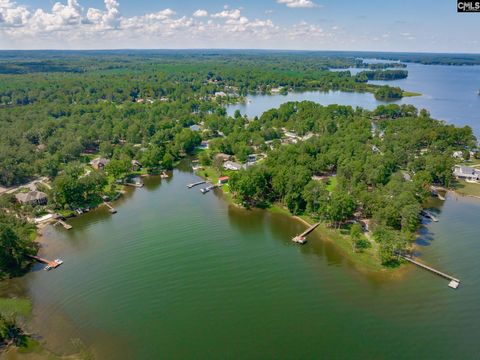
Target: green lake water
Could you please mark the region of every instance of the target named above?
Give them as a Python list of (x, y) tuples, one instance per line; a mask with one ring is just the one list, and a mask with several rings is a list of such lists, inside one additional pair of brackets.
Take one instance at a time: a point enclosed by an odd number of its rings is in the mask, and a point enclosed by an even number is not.
[(218, 193), (201, 194), (198, 188), (187, 190), (185, 185), (198, 179), (184, 163), (169, 179), (149, 178), (144, 188), (133, 190), (115, 205), (119, 212), (111, 216), (104, 208), (70, 221), (73, 230), (49, 227), (44, 232), (46, 243), (40, 253), (53, 259), (59, 257), (66, 262), (60, 269), (48, 272), (39, 269), (10, 284), (10, 290), (33, 298), (34, 310), (31, 328), (42, 336), (50, 348), (60, 353), (72, 351), (70, 339), (79, 338), (101, 359), (364, 359), (478, 359), (480, 354), (480, 276), (478, 221), (480, 202), (463, 198), (448, 197), (445, 203), (437, 203), (440, 221), (423, 227), (418, 249), (423, 260), (462, 279), (461, 287), (456, 291), (447, 287), (447, 281), (407, 264), (398, 277), (360, 272), (338, 252), (337, 248), (315, 231), (305, 246), (296, 246), (289, 240), (306, 225), (280, 214), (244, 210), (228, 205)]

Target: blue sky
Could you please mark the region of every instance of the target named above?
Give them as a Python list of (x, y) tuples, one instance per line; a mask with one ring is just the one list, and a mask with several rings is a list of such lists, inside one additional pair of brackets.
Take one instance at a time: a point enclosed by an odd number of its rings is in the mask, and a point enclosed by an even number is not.
[(480, 42), (477, 38), (480, 31), (480, 13), (465, 14), (456, 12), (456, 0), (404, 0), (400, 1), (372, 0), (255, 0), (222, 1), (218, 0), (149, 0), (0, 0), (0, 49), (54, 48), (74, 49), (133, 48), (255, 48), (278, 49), (412, 51), (455, 52), (480, 52)]

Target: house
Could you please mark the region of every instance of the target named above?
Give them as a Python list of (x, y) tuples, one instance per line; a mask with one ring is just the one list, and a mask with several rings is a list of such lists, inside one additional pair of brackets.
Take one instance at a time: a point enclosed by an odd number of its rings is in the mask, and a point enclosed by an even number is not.
[(241, 170), (244, 166), (241, 164), (231, 161), (226, 161), (223, 166), (226, 170), (237, 171)]
[(461, 166), (457, 165), (454, 169), (454, 176), (459, 179), (462, 179), (474, 181), (480, 181), (480, 170), (476, 169), (472, 167), (465, 166)]
[(133, 171), (137, 171), (141, 169), (142, 168), (142, 164), (137, 160), (133, 159), (134, 160), (131, 160), (132, 169)]
[(200, 145), (199, 146), (200, 149), (208, 149), (209, 147), (209, 142), (207, 141), (202, 141)]
[(218, 180), (218, 184), (224, 184), (228, 183), (229, 177), (227, 176), (223, 176), (225, 177), (220, 177)]
[(109, 160), (105, 158), (96, 158), (90, 162), (91, 166), (96, 170), (104, 170), (105, 166), (109, 163)]
[(455, 158), (459, 159), (463, 159), (463, 152), (461, 151), (457, 151), (453, 152), (452, 156)]
[(215, 92), (215, 97), (226, 97), (227, 95), (225, 92), (221, 91), (219, 92)]
[(19, 193), (15, 195), (16, 200), (20, 203), (23, 204), (27, 204), (32, 206), (41, 205), (45, 205), (48, 203), (48, 199), (46, 194), (42, 192), (38, 191), (30, 191), (26, 193)]
[(224, 153), (219, 153), (215, 155), (215, 160), (220, 159), (225, 162), (226, 161), (227, 161), (231, 160), (232, 156)]
[(191, 131), (200, 131), (201, 129), (201, 127), (199, 125), (195, 124), (193, 125), (191, 125), (190, 128)]

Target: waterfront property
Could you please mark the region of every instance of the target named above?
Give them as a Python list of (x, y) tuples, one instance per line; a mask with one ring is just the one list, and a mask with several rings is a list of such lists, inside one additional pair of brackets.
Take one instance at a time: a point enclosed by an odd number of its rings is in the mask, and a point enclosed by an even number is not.
[(467, 166), (463, 166), (457, 165), (454, 169), (454, 176), (458, 178), (459, 179), (463, 179), (471, 181), (480, 181), (480, 170), (472, 167)]
[(234, 171), (239, 171), (244, 168), (244, 165), (241, 164), (236, 162), (230, 161), (226, 161), (223, 166), (225, 168), (223, 169)]
[[(419, 246), (423, 263), (440, 265), (462, 280), (462, 289), (456, 293), (449, 291), (444, 280), (415, 266), (379, 273), (357, 273), (345, 255), (325, 231), (315, 231), (308, 235), (308, 244), (296, 248), (290, 238), (308, 228), (304, 224), (281, 214), (252, 209), (246, 210), (226, 204), (221, 197), (186, 191), (185, 185), (202, 180), (190, 172), (174, 170), (172, 181), (166, 182), (157, 177), (145, 178), (148, 191), (135, 191), (130, 199), (119, 203), (119, 215), (108, 217), (106, 210), (99, 209), (71, 220), (74, 230), (45, 227), (44, 236), (50, 242), (43, 258), (66, 260), (60, 272), (35, 271), (16, 281), (32, 295), (37, 320), (31, 330), (46, 340), (60, 338), (69, 344), (68, 323), (56, 321), (62, 314), (69, 318), (81, 338), (103, 358), (126, 359), (124, 333), (132, 340), (128, 345), (134, 355), (130, 358), (218, 358), (232, 354), (239, 339), (243, 339), (244, 357), (255, 358), (257, 353), (273, 359), (279, 354), (277, 344), (287, 343), (283, 356), (287, 358), (313, 358), (319, 354), (334, 359), (357, 359), (359, 354), (369, 358), (372, 349), (382, 358), (389, 358), (392, 348), (401, 344), (405, 359), (432, 358), (456, 358), (455, 354), (473, 353), (477, 347), (478, 327), (471, 319), (480, 316), (480, 308), (472, 306), (480, 293), (475, 285), (480, 266), (474, 259), (480, 248), (474, 223), (479, 211), (479, 202), (449, 198), (440, 204), (445, 221), (428, 223), (435, 236), (435, 246)], [(178, 349), (179, 332), (191, 346)], [(266, 320), (259, 328), (248, 326), (260, 317)], [(344, 333), (346, 321), (350, 324), (347, 335), (339, 339), (337, 334)], [(317, 342), (311, 343), (309, 335), (322, 334)], [(149, 259), (141, 262), (142, 272), (131, 271), (140, 265), (139, 259)], [(203, 331), (205, 324), (212, 327), (207, 335)], [(177, 221), (178, 214), (190, 222)], [(380, 319), (372, 326), (371, 318)], [(352, 355), (351, 348), (360, 349)], [(272, 293), (276, 299), (272, 308)]]
[(19, 193), (14, 196), (19, 203), (33, 206), (42, 205), (46, 205), (48, 202), (48, 198), (46, 194), (42, 192), (38, 191), (30, 191), (26, 193)]
[(132, 169), (133, 171), (137, 171), (141, 169), (142, 168), (142, 164), (137, 160), (133, 159), (134, 160), (131, 160)]

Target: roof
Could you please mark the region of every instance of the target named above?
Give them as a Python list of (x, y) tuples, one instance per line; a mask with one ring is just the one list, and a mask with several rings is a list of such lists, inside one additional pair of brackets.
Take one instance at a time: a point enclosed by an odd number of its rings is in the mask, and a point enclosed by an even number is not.
[(221, 177), (218, 179), (219, 181), (224, 180), (228, 180), (229, 178), (229, 176), (225, 176)]
[(200, 131), (201, 129), (199, 125), (193, 124), (195, 125), (191, 125), (190, 128), (190, 130), (195, 131)]
[(100, 165), (98, 164), (106, 165), (109, 161), (108, 159), (104, 158), (97, 158), (91, 161), (92, 166), (93, 165)]
[(224, 164), (224, 168), (240, 169), (244, 166), (242, 164), (231, 161), (226, 161)]
[(43, 200), (47, 199), (47, 195), (45, 193), (38, 191), (30, 191), (26, 193), (20, 193), (15, 195), (17, 201), (24, 203), (26, 203)]
[(475, 169), (471, 167), (465, 166), (461, 166), (459, 167), (460, 171), (461, 172), (467, 174), (473, 174), (475, 173)]

